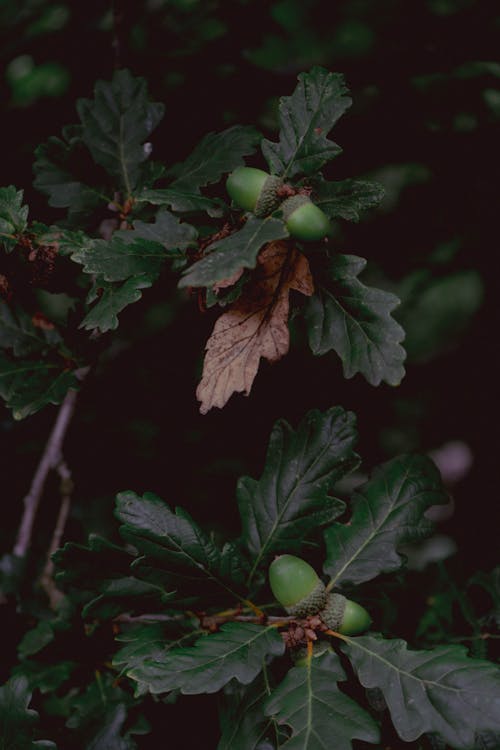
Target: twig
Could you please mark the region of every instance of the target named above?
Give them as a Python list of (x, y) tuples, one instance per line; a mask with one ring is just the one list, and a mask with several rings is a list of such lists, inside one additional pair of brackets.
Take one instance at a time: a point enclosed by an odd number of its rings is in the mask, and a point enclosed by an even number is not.
[(42, 456), (36, 470), (29, 490), (24, 499), (24, 510), (13, 551), (13, 555), (24, 558), (30, 546), (35, 518), (47, 478), (51, 470), (55, 469), (62, 463), (62, 447), (74, 410), (78, 392), (70, 388), (61, 405), (54, 425)]
[(57, 468), (57, 472), (60, 478), (60, 485), (61, 503), (49, 549), (45, 566), (40, 579), (40, 584), (48, 596), (51, 608), (55, 609), (62, 596), (62, 592), (58, 588), (53, 578), (54, 568), (54, 563), (52, 559), (52, 555), (61, 545), (61, 541), (69, 514), (73, 489), (73, 484), (70, 470), (65, 462), (61, 461)]

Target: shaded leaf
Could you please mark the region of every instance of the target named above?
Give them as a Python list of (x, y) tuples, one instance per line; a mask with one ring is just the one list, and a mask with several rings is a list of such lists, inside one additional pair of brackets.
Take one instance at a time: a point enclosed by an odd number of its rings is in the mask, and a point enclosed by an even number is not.
[(314, 290), (307, 258), (283, 242), (268, 243), (259, 256), (259, 266), (251, 282), (245, 288), (242, 294), (217, 321), (207, 343), (202, 378), (196, 392), (202, 415), (214, 407), (222, 408), (234, 392), (243, 392), (248, 396), (258, 370), (261, 357), (275, 363), (288, 352), (289, 344), (288, 318), (289, 314), (289, 294), (292, 289), (309, 296)]
[[(157, 214), (153, 223), (149, 223), (138, 220), (133, 223), (134, 231), (132, 235), (133, 238), (140, 238), (157, 242), (163, 246), (166, 250), (178, 249), (183, 250), (196, 244), (197, 232), (195, 228), (187, 223), (181, 223), (177, 217), (165, 209), (161, 209)], [(129, 231), (118, 231), (114, 235), (127, 241), (131, 239)]]
[(289, 671), (281, 684), (274, 690), (265, 707), (266, 714), (272, 716), (281, 724), (285, 723), (293, 730), (290, 739), (280, 746), (287, 750), (329, 750), (333, 747), (337, 750), (352, 750), (352, 740), (359, 739), (373, 744), (380, 741), (379, 728), (370, 715), (354, 701), (339, 690), (336, 682), (345, 680), (346, 676), (336, 655), (330, 652), (308, 660), (305, 666), (295, 667)]
[(0, 245), (8, 252), (12, 250), (17, 243), (16, 239), (3, 235), (18, 235), (23, 233), (27, 229), (28, 206), (23, 204), (23, 190), (17, 191), (14, 186), (0, 188)]
[(61, 342), (61, 337), (55, 328), (51, 329), (42, 329), (34, 325), (32, 318), (22, 307), (11, 308), (6, 302), (0, 301), (0, 348), (5, 349), (10, 349), (15, 357), (21, 357), (45, 350), (45, 351)]
[(55, 665), (33, 660), (27, 659), (18, 663), (13, 670), (13, 676), (20, 676), (28, 680), (28, 686), (30, 691), (37, 689), (43, 694), (53, 693), (59, 689), (63, 684), (69, 680), (77, 668), (77, 663), (72, 661), (58, 661)]
[(345, 377), (350, 378), (360, 371), (371, 385), (378, 386), (382, 380), (391, 385), (398, 385), (404, 376), (405, 351), (399, 344), (404, 338), (404, 330), (391, 316), (391, 311), (399, 304), (399, 300), (391, 293), (362, 284), (356, 277), (366, 266), (366, 261), (356, 256), (336, 255), (330, 266), (328, 287), (319, 287), (305, 308), (310, 347), (315, 355), (322, 355), (333, 349), (341, 358)]
[(474, 747), (476, 732), (500, 732), (500, 669), (490, 662), (468, 658), (464, 646), (446, 645), (427, 651), (409, 651), (404, 640), (385, 640), (379, 635), (354, 638), (346, 638), (342, 648), (350, 660), (362, 685), (368, 688), (378, 687), (382, 691), (390, 712), (393, 724), (402, 740), (412, 742), (425, 733), (437, 733), (452, 747), (458, 750), (469, 750)]
[(163, 104), (150, 102), (148, 98), (146, 80), (134, 77), (128, 70), (120, 70), (115, 72), (111, 82), (98, 81), (95, 86), (93, 100), (80, 99), (76, 105), (82, 125), (82, 138), (92, 155), (95, 162), (105, 168), (110, 175), (119, 179), (120, 185), (128, 198), (139, 183), (142, 174), (143, 164), (148, 158), (150, 151), (143, 145), (163, 117), (164, 109)]
[(158, 242), (134, 237), (133, 231), (125, 233), (131, 235), (130, 239), (115, 235), (109, 240), (91, 240), (90, 238), (74, 249), (71, 257), (73, 261), (82, 264), (84, 272), (88, 274), (97, 274), (107, 282), (122, 281), (134, 276), (140, 276), (157, 277), (167, 256), (167, 250), (163, 247)]
[(299, 83), (290, 97), (281, 97), (279, 106), (280, 138), (279, 143), (263, 140), (262, 151), (273, 173), (289, 178), (301, 174), (310, 175), (320, 170), (322, 166), (339, 154), (342, 149), (327, 137), (334, 125), (351, 104), (343, 78), (340, 74), (331, 73), (320, 67), (315, 67), (308, 73), (301, 73), (298, 77)]
[(255, 268), (259, 252), (265, 244), (287, 237), (289, 233), (281, 220), (268, 217), (263, 219), (251, 216), (246, 222), (242, 229), (221, 240), (217, 240), (206, 248), (206, 256), (189, 267), (185, 272), (179, 283), (179, 287), (191, 286), (196, 287), (210, 286), (218, 282), (231, 277), (242, 268)]
[(116, 507), (116, 516), (124, 524), (119, 530), (125, 540), (134, 545), (140, 554), (153, 558), (157, 567), (163, 568), (173, 575), (186, 578), (189, 585), (197, 587), (200, 595), (203, 586), (214, 584), (230, 594), (239, 598), (231, 589), (231, 579), (223, 578), (232, 570), (221, 557), (221, 551), (213, 541), (191, 518), (187, 512), (178, 507), (173, 513), (164, 501), (152, 493), (146, 493), (141, 497), (133, 492), (122, 492), (117, 496)]
[(120, 703), (105, 711), (107, 712), (100, 717), (99, 725), (99, 729), (86, 745), (86, 750), (136, 750), (137, 746), (136, 742), (131, 738), (128, 730), (124, 736), (124, 726), (127, 719), (127, 709), (124, 704)]
[(264, 471), (259, 481), (244, 476), (239, 480), (237, 492), (243, 530), (242, 539), (254, 561), (250, 578), (263, 565), (273, 553), (298, 551), (309, 534), (340, 515), (345, 507), (343, 502), (329, 494), (334, 484), (358, 465), (359, 460), (354, 450), (357, 434), (354, 415), (337, 406), (324, 413), (315, 410), (309, 412), (295, 432), (283, 419), (276, 423), (271, 434)]
[(167, 205), (173, 210), (179, 213), (186, 212), (205, 212), (212, 217), (218, 217), (222, 215), (224, 211), (224, 204), (220, 200), (205, 197), (196, 192), (171, 188), (159, 189), (145, 189), (137, 198), (137, 202), (146, 202), (156, 205)]
[(160, 607), (175, 596), (175, 592), (168, 592), (156, 585), (132, 576), (121, 577), (121, 578), (106, 579), (98, 586), (100, 594), (85, 605), (82, 610), (82, 616), (86, 618), (101, 619), (109, 619), (123, 612), (135, 612), (141, 609)]
[(385, 190), (379, 183), (360, 180), (348, 179), (335, 182), (329, 182), (322, 180), (314, 183), (314, 201), (330, 219), (341, 218), (357, 222), (360, 218), (360, 212), (378, 205), (384, 196)]
[(47, 750), (56, 748), (55, 743), (45, 740), (34, 741), (33, 737), (38, 719), (38, 712), (28, 708), (31, 698), (31, 692), (28, 687), (28, 681), (23, 675), (12, 678), (0, 688), (0, 748), (7, 750)]
[[(103, 333), (110, 330), (115, 330), (119, 325), (118, 314), (129, 305), (141, 299), (142, 295), (142, 289), (151, 287), (154, 280), (146, 275), (131, 277), (120, 285), (114, 285), (104, 282), (100, 285), (96, 285), (95, 291), (87, 299), (87, 303), (98, 297), (98, 301), (84, 318), (79, 327), (88, 330), (98, 329)], [(99, 296), (95, 293), (99, 290), (103, 293)]]
[(244, 684), (248, 684), (253, 681), (262, 668), (265, 657), (282, 655), (284, 651), (284, 643), (276, 628), (244, 623), (225, 623), (217, 633), (205, 636), (197, 640), (194, 646), (173, 649), (156, 661), (147, 662), (129, 672), (129, 676), (147, 684), (151, 693), (161, 693), (179, 689), (185, 694), (206, 693), (215, 693), (233, 678)]
[(120, 669), (120, 674), (133, 672), (136, 683), (135, 697), (148, 693), (148, 685), (139, 679), (140, 669), (144, 663), (161, 661), (165, 654), (173, 649), (190, 645), (205, 632), (197, 627), (198, 620), (186, 618), (182, 621), (174, 621), (170, 623), (157, 623), (136, 625), (115, 637), (116, 641), (126, 644), (113, 655), (113, 665)]
[(223, 174), (230, 172), (244, 163), (243, 157), (254, 153), (256, 147), (260, 137), (257, 131), (252, 127), (235, 125), (219, 133), (209, 133), (203, 137), (189, 157), (183, 162), (172, 167), (169, 174), (175, 178), (170, 185), (169, 190), (198, 194), (200, 188), (218, 181)]
[(68, 218), (71, 223), (81, 222), (85, 217), (100, 205), (106, 205), (106, 196), (85, 184), (78, 174), (81, 170), (80, 161), (82, 157), (88, 157), (81, 135), (81, 126), (69, 126), (62, 129), (62, 138), (52, 136), (45, 143), (38, 146), (35, 150), (35, 161), (33, 167), (35, 177), (34, 182), (34, 187), (47, 196), (49, 205), (58, 208), (68, 208)]
[(439, 472), (434, 464), (428, 457), (420, 455), (403, 455), (390, 460), (376, 469), (370, 479), (352, 495), (352, 515), (348, 524), (335, 523), (324, 532), (327, 549), (327, 555), (324, 565), (324, 572), (331, 576), (332, 585), (347, 584), (357, 584), (371, 579), (383, 572), (391, 572), (401, 567), (403, 561), (396, 548), (401, 544), (427, 536), (434, 528), (433, 523), (424, 516), (424, 511), (432, 505), (447, 503), (448, 498), (442, 484)]
[(52, 555), (52, 559), (56, 567), (56, 581), (85, 590), (95, 591), (103, 581), (113, 578), (120, 578), (126, 576), (130, 571), (130, 565), (134, 558), (131, 552), (115, 544), (96, 534), (89, 534), (88, 546), (71, 542), (67, 542)]
[(57, 405), (61, 403), (69, 389), (77, 387), (77, 381), (73, 371), (63, 370), (51, 363), (40, 361), (11, 361), (0, 354), (0, 395), (5, 401), (8, 408), (12, 409), (14, 419), (19, 420), (37, 412), (45, 406), (51, 404)]
[(266, 675), (262, 671), (248, 688), (242, 687), (237, 684), (230, 684), (226, 687), (220, 712), (221, 730), (222, 734), (216, 750), (262, 750), (264, 741), (269, 737), (273, 748), (276, 743), (278, 728), (273, 718), (264, 714), (264, 704), (270, 693), (271, 689)]

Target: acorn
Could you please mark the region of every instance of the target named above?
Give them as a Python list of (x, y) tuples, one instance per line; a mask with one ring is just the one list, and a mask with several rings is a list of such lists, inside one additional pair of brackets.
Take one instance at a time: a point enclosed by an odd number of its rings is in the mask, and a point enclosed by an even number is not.
[(230, 197), (239, 207), (252, 212), (259, 217), (264, 217), (271, 213), (279, 204), (278, 190), (282, 186), (283, 182), (281, 178), (275, 175), (271, 175), (262, 170), (245, 166), (236, 168), (228, 177), (226, 183), (226, 188)]
[(324, 623), (332, 630), (345, 635), (355, 635), (366, 631), (369, 627), (372, 621), (370, 616), (366, 609), (357, 603), (338, 593), (330, 593), (327, 597), (327, 601), (325, 607), (319, 614)]
[(272, 591), (275, 597), (283, 606), (288, 613), (297, 617), (305, 617), (316, 614), (325, 607), (327, 600), (325, 587), (313, 568), (307, 562), (293, 555), (286, 554), (276, 557), (269, 567), (269, 580)]
[(300, 240), (307, 241), (318, 241), (322, 239), (330, 232), (331, 226), (329, 220), (322, 210), (312, 202), (307, 195), (297, 194), (286, 199), (281, 206), (283, 217), (290, 235)]

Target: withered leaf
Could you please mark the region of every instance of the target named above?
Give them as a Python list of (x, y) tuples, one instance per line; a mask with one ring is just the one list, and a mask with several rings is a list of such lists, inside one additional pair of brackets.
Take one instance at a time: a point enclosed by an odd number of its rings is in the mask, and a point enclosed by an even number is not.
[(289, 292), (294, 289), (309, 297), (315, 292), (307, 258), (285, 241), (275, 241), (267, 244), (260, 253), (253, 280), (247, 285), (243, 294), (216, 322), (207, 344), (202, 379), (197, 389), (197, 398), (201, 402), (200, 411), (203, 415), (213, 407), (222, 408), (234, 392), (243, 392), (248, 396), (258, 370), (261, 356), (271, 362), (277, 361), (287, 353), (289, 348), (288, 318), (289, 314)]

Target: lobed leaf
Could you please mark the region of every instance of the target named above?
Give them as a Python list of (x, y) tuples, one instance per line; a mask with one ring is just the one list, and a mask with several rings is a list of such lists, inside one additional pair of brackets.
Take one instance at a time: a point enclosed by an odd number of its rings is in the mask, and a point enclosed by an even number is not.
[[(185, 577), (191, 586), (201, 587), (207, 584), (213, 584), (224, 590), (234, 597), (241, 598), (232, 590), (234, 565), (228, 565), (226, 556), (213, 541), (191, 518), (187, 512), (178, 507), (173, 513), (166, 503), (152, 493), (146, 493), (141, 497), (133, 492), (121, 492), (117, 497), (116, 515), (123, 525), (120, 529), (121, 536), (136, 547), (139, 553), (155, 560), (156, 566), (175, 576)], [(233, 583), (240, 584), (242, 576), (239, 572), (238, 579)]]
[(322, 180), (314, 181), (314, 201), (330, 219), (341, 218), (357, 222), (360, 218), (360, 212), (378, 205), (384, 197), (385, 189), (378, 183), (352, 179), (330, 182)]
[(259, 135), (253, 127), (236, 125), (218, 133), (210, 133), (204, 136), (190, 155), (185, 161), (174, 166), (168, 172), (175, 178), (169, 186), (170, 191), (198, 194), (200, 188), (218, 181), (221, 176), (244, 164), (244, 157), (253, 153), (259, 140)]
[(31, 698), (31, 691), (28, 686), (28, 680), (23, 676), (16, 676), (0, 687), (0, 739), (1, 747), (6, 749), (11, 748), (17, 750), (55, 750), (56, 746), (53, 742), (45, 740), (34, 741), (33, 736), (38, 719), (38, 712), (28, 708)]
[(275, 363), (289, 351), (289, 294), (292, 289), (308, 296), (313, 293), (313, 283), (306, 257), (283, 242), (271, 242), (265, 246), (258, 258), (258, 267), (239, 298), (219, 317), (207, 342), (202, 378), (196, 392), (202, 415), (214, 407), (222, 408), (234, 392), (243, 392), (248, 395), (258, 371), (261, 357)]
[(350, 660), (362, 685), (367, 688), (379, 688), (383, 693), (395, 728), (402, 740), (412, 742), (425, 733), (437, 733), (455, 750), (469, 750), (475, 746), (475, 733), (500, 731), (500, 669), (490, 662), (468, 658), (464, 646), (446, 645), (427, 651), (409, 651), (404, 640), (385, 640), (379, 634), (354, 638), (344, 638), (346, 644), (341, 647)]
[(81, 135), (95, 162), (106, 169), (111, 176), (119, 179), (119, 185), (128, 198), (141, 180), (143, 164), (149, 156), (150, 152), (145, 143), (164, 115), (164, 106), (160, 103), (151, 103), (148, 97), (146, 80), (135, 77), (127, 70), (120, 70), (115, 72), (111, 82), (100, 81), (96, 83), (93, 100), (80, 99), (76, 105), (82, 125)]
[(73, 371), (65, 370), (50, 362), (21, 360), (13, 361), (0, 354), (0, 396), (5, 400), (7, 407), (12, 409), (14, 419), (19, 420), (36, 412), (50, 404), (58, 405), (62, 402), (68, 390), (77, 387), (77, 381)]
[(0, 301), (0, 348), (12, 350), (14, 357), (22, 357), (48, 351), (52, 347), (57, 346), (61, 341), (61, 337), (55, 328), (42, 329), (34, 325), (32, 317), (21, 307), (11, 307), (7, 303)]
[(324, 413), (314, 410), (308, 413), (295, 432), (286, 422), (281, 420), (276, 423), (271, 433), (264, 471), (259, 481), (244, 476), (239, 480), (237, 491), (239, 508), (242, 520), (242, 539), (254, 561), (250, 577), (276, 552), (291, 552), (299, 550), (307, 536), (340, 515), (345, 507), (343, 502), (329, 494), (334, 484), (358, 465), (358, 458), (353, 448), (357, 438), (354, 415), (337, 406)]
[(351, 104), (351, 99), (344, 95), (348, 92), (342, 75), (331, 73), (320, 67), (315, 67), (308, 73), (303, 73), (298, 76), (299, 83), (291, 97), (281, 97), (279, 106), (280, 138), (278, 144), (263, 139), (262, 151), (273, 173), (289, 178), (302, 174), (311, 175), (320, 170), (322, 166), (339, 154), (342, 149), (327, 137), (334, 125)]
[(155, 205), (167, 205), (173, 210), (179, 213), (188, 212), (205, 212), (212, 217), (220, 217), (224, 211), (224, 204), (220, 200), (205, 197), (194, 191), (183, 190), (174, 188), (146, 189), (136, 198), (137, 202), (146, 202)]
[(87, 305), (98, 298), (97, 302), (83, 319), (79, 327), (88, 330), (98, 329), (103, 333), (117, 328), (119, 324), (117, 315), (127, 307), (142, 298), (142, 289), (151, 287), (154, 279), (145, 275), (130, 278), (118, 285), (105, 282), (97, 283), (87, 298)]
[(135, 237), (133, 232), (126, 232), (131, 237), (125, 237), (115, 234), (109, 241), (101, 239), (93, 240), (89, 238), (74, 249), (71, 257), (73, 261), (82, 265), (85, 273), (98, 275), (108, 282), (124, 281), (131, 277), (138, 276), (156, 277), (159, 273), (168, 253), (164, 247), (155, 241)]
[(185, 272), (179, 283), (179, 287), (202, 287), (212, 285), (219, 281), (230, 277), (242, 268), (255, 268), (259, 252), (265, 244), (287, 237), (288, 233), (284, 224), (281, 220), (268, 217), (263, 219), (251, 216), (246, 222), (242, 229), (224, 238), (213, 243), (206, 248), (206, 256), (189, 267)]
[(265, 669), (248, 687), (244, 687), (229, 683), (225, 690), (220, 714), (221, 728), (222, 734), (216, 750), (264, 750), (266, 740), (270, 741), (272, 746), (278, 745), (282, 734), (273, 718), (264, 714), (264, 704), (272, 692)]
[(21, 234), (27, 229), (28, 206), (23, 204), (23, 190), (17, 191), (14, 186), (0, 188), (0, 243), (7, 252), (11, 251), (17, 243), (17, 235)]
[(285, 646), (281, 637), (274, 627), (256, 625), (249, 623), (225, 623), (216, 634), (200, 637), (192, 647), (176, 648), (169, 651), (154, 661), (147, 661), (131, 670), (127, 675), (146, 684), (151, 693), (161, 693), (179, 689), (183, 694), (212, 693), (216, 692), (234, 678), (243, 684), (250, 684), (261, 670), (265, 659), (271, 656), (279, 656), (283, 654)]
[(356, 256), (336, 255), (330, 266), (328, 286), (319, 287), (315, 295), (308, 301), (305, 311), (310, 347), (315, 355), (322, 355), (333, 349), (341, 358), (345, 377), (350, 378), (360, 371), (371, 385), (378, 386), (383, 380), (391, 385), (398, 385), (404, 376), (405, 351), (399, 344), (404, 338), (404, 331), (389, 313), (399, 304), (399, 299), (392, 294), (363, 284), (356, 278), (366, 265), (366, 261)]
[(387, 462), (376, 469), (370, 479), (360, 488), (355, 491), (351, 499), (352, 516), (347, 524), (335, 523), (324, 531), (327, 553), (323, 571), (331, 577), (331, 586), (360, 583), (370, 580), (380, 574), (397, 570), (404, 563), (396, 548), (404, 543), (422, 538), (431, 532), (435, 525), (424, 516), (424, 511), (432, 505), (447, 503), (448, 498), (442, 484), (438, 469), (428, 457), (420, 455), (402, 455)]
[(335, 653), (328, 652), (308, 660), (305, 666), (295, 667), (289, 671), (281, 684), (272, 693), (265, 706), (265, 715), (272, 716), (280, 724), (287, 724), (293, 730), (290, 738), (280, 746), (285, 750), (329, 750), (333, 747), (337, 750), (352, 750), (352, 740), (358, 739), (374, 744), (381, 740), (378, 726), (369, 714), (353, 700), (339, 690), (336, 682), (345, 680), (346, 676)]

